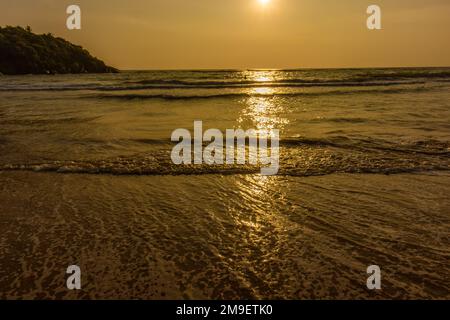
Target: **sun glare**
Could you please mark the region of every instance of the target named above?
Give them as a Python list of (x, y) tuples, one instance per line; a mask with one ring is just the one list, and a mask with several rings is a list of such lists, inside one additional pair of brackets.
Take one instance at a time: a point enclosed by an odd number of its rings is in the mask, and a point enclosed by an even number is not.
[(271, 1), (269, 0), (258, 0), (258, 2), (262, 5), (266, 5)]

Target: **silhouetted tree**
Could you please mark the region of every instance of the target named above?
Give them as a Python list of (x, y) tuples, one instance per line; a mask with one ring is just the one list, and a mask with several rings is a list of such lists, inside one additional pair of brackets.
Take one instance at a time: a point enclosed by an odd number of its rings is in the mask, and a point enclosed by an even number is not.
[(25, 29), (20, 27), (8, 27), (0, 28), (0, 73), (7, 74), (18, 74), (79, 73), (83, 72), (98, 73), (117, 72), (117, 69), (108, 66), (100, 60), (90, 55), (88, 51), (61, 38), (56, 38), (51, 34), (37, 35), (32, 32), (29, 26)]

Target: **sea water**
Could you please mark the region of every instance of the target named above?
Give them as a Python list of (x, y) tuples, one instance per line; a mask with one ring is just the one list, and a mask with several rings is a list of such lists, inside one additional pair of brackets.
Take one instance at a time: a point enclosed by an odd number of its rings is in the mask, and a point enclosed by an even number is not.
[[(449, 298), (450, 165), (450, 68), (412, 69), (124, 71), (118, 74), (34, 76), (0, 76), (0, 296), (6, 298), (322, 298)], [(253, 165), (176, 165), (171, 160), (171, 133), (178, 128), (189, 128), (200, 119), (205, 129), (280, 130), (279, 172), (274, 176), (260, 176), (260, 167)], [(73, 264), (81, 265), (84, 290), (71, 292), (64, 287), (66, 267)], [(379, 265), (383, 273), (383, 291), (371, 292), (366, 288), (367, 266)]]

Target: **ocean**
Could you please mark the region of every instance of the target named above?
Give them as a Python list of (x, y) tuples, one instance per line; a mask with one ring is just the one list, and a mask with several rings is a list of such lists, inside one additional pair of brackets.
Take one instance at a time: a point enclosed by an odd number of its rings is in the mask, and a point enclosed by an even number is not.
[[(157, 71), (125, 71), (115, 74), (0, 76), (0, 285), (0, 298), (76, 298), (124, 299), (180, 298), (199, 299), (255, 299), (450, 298), (449, 264), (450, 252), (450, 68), (400, 68), (394, 69), (215, 70)], [(195, 120), (202, 120), (204, 128), (233, 129), (280, 130), (280, 168), (276, 176), (261, 176), (257, 165), (174, 165), (170, 158), (172, 148), (171, 133), (178, 128), (192, 129)], [(68, 291), (65, 286), (66, 268), (74, 263), (82, 269), (83, 291)], [(368, 265), (379, 265), (383, 273), (383, 291), (369, 291), (366, 286)]]

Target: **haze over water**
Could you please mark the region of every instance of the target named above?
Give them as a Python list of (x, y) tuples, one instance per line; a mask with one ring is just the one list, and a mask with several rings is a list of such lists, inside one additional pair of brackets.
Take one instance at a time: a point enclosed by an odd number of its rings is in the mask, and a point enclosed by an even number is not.
[[(139, 71), (100, 75), (0, 76), (0, 235), (0, 285), (2, 298), (63, 298), (449, 298), (449, 239), (450, 97), (450, 68), (417, 68), (413, 69), (232, 70), (192, 71)], [(280, 170), (276, 177), (259, 176), (259, 167), (248, 165), (222, 166), (211, 165), (179, 166), (172, 164), (170, 135), (177, 127), (192, 130), (194, 120), (203, 120), (204, 129), (280, 129)], [(75, 262), (87, 271), (86, 289), (80, 293), (64, 291), (64, 267)], [(366, 291), (366, 267), (377, 263), (383, 270), (383, 290), (377, 293)]]

